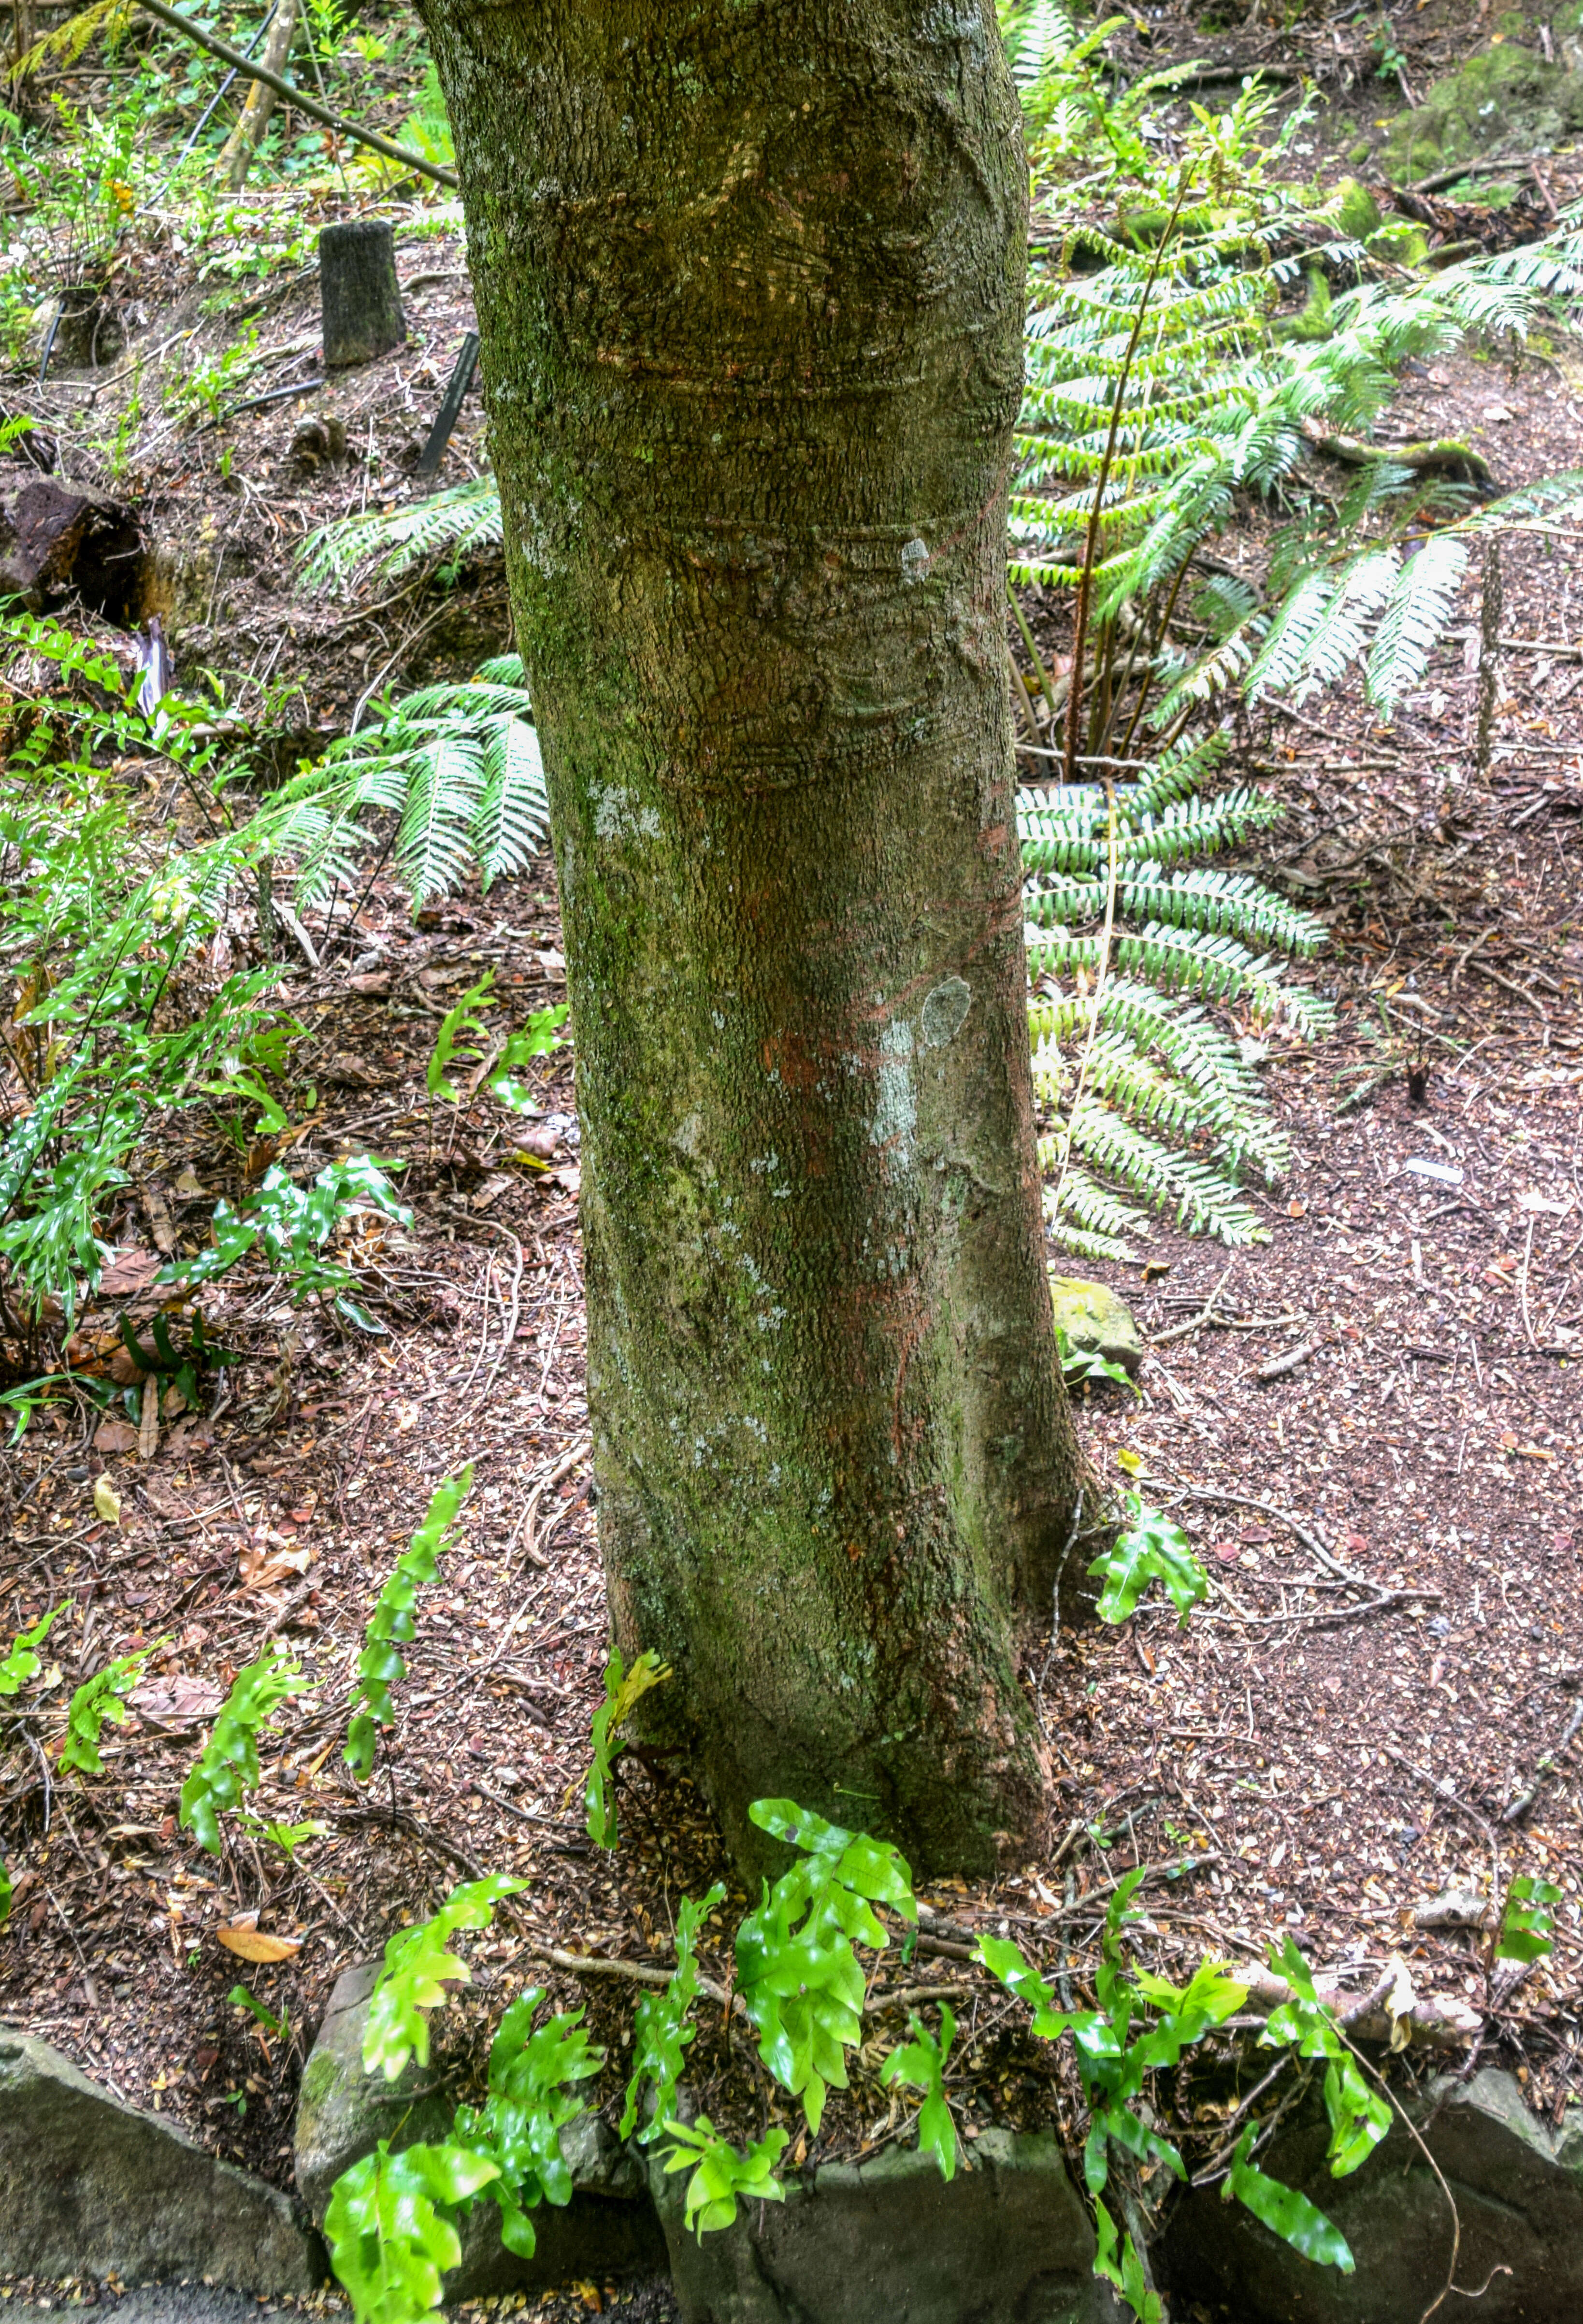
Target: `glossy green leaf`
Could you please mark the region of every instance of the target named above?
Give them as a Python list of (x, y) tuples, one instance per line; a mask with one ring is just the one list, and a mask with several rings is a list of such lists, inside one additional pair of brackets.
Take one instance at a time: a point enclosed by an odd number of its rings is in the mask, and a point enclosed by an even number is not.
[(1265, 2226), (1303, 2256), (1318, 2264), (1333, 2266), (1346, 2275), (1355, 2273), (1355, 2257), (1340, 2231), (1301, 2192), (1264, 2174), (1248, 2157), (1256, 2135), (1255, 2126), (1248, 2124), (1240, 2139), (1227, 2184), (1227, 2197), (1235, 2196)]
[(671, 2119), (663, 2126), (674, 2142), (662, 2159), (667, 2175), (690, 2169), (692, 2174), (684, 2191), (684, 2224), (701, 2239), (704, 2233), (731, 2226), (741, 2201), (784, 2200), (784, 2189), (772, 2173), (790, 2139), (786, 2130), (775, 2126), (743, 2153), (717, 2133), (708, 2116), (701, 2116), (690, 2126)]

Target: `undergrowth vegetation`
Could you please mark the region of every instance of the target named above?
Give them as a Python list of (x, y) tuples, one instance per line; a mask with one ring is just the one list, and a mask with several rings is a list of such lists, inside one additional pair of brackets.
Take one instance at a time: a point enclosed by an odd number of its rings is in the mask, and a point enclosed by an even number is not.
[[(1310, 1038), (1329, 1022), (1324, 1001), (1290, 970), (1322, 945), (1323, 927), (1247, 873), (1202, 868), (1208, 858), (1250, 845), (1279, 818), (1276, 805), (1255, 787), (1205, 795), (1237, 709), (1278, 696), (1297, 704), (1361, 667), (1366, 697), (1384, 719), (1422, 678), (1473, 553), (1506, 530), (1562, 520), (1583, 507), (1583, 472), (1490, 501), (1479, 456), (1455, 441), (1377, 451), (1368, 440), (1405, 358), (1441, 355), (1467, 338), (1515, 348), (1553, 302), (1583, 290), (1583, 218), (1564, 217), (1547, 243), (1417, 274), (1357, 236), (1356, 188), (1307, 189), (1281, 173), (1305, 116), (1300, 107), (1272, 133), (1273, 91), (1247, 85), (1222, 115), (1195, 105), (1195, 128), (1172, 150), (1160, 114), (1186, 67), (1117, 87), (1105, 49), (1120, 19), (1082, 29), (1051, 0), (1002, 13), (1026, 122), (1034, 196), (1023, 401), (1010, 507), (1008, 582), (1027, 669), (1014, 659), (1011, 680), (1025, 737), (1021, 804), (1034, 1044), (1051, 1232), (1088, 1257), (1132, 1257), (1154, 1209), (1234, 1245), (1266, 1237), (1245, 1185), (1280, 1178), (1286, 1152), (1260, 1094), (1257, 1065), (1274, 1027)], [(445, 493), (320, 529), (302, 553), (304, 585), (324, 590), (472, 556), (501, 541), (499, 490), (488, 474)], [(1263, 571), (1230, 566), (1214, 545), (1250, 503), (1271, 520)], [(1057, 669), (1037, 646), (1023, 602), (1046, 597), (1073, 604), (1071, 650)], [(1313, 464), (1320, 449), (1340, 450), (1355, 479), (1338, 498)]]

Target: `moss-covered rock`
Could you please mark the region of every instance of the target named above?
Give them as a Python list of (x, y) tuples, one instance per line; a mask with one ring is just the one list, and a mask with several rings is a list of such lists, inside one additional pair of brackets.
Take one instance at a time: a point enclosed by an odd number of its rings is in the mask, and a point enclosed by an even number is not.
[(1143, 1350), (1136, 1324), (1127, 1305), (1104, 1284), (1051, 1274), (1051, 1289), (1057, 1331), (1074, 1350), (1095, 1353), (1134, 1374), (1141, 1364)]
[(1396, 122), (1384, 147), (1386, 171), (1395, 182), (1405, 183), (1499, 146), (1547, 150), (1583, 124), (1583, 72), (1561, 62), (1552, 65), (1513, 39), (1504, 38), (1469, 57), (1457, 72), (1432, 85), (1422, 105)]

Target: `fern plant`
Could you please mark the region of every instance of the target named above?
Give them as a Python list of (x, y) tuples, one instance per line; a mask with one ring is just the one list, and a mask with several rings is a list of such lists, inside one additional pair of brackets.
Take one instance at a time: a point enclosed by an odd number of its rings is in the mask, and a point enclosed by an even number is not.
[(1275, 819), (1275, 804), (1246, 787), (1206, 802), (1194, 790), (1227, 747), (1222, 738), (1164, 752), (1139, 783), (1023, 790), (1019, 800), (1035, 1090), (1045, 1117), (1039, 1141), (1048, 1225), (1058, 1242), (1089, 1258), (1127, 1259), (1148, 1221), (1140, 1203), (1172, 1209), (1183, 1225), (1240, 1244), (1266, 1236), (1238, 1184), (1248, 1168), (1273, 1184), (1286, 1165), (1287, 1148), (1240, 1043), (1210, 1011), (1216, 1002), (1312, 1036), (1328, 1020), (1325, 1003), (1286, 973), (1291, 959), (1310, 955), (1324, 938), (1323, 926), (1245, 875), (1206, 870), (1190, 860), (1245, 841)]
[(484, 665), (471, 681), (429, 686), (386, 709), (368, 730), (341, 739), (282, 790), (268, 822), (276, 851), (295, 858), (298, 901), (311, 905), (338, 882), (348, 885), (371, 838), (361, 818), (380, 808), (400, 818), (384, 853), (418, 907), (430, 896), (455, 887), (476, 867), (486, 890), (495, 879), (522, 870), (542, 850), (548, 829), (548, 807), (542, 760), (519, 657), (508, 654)]

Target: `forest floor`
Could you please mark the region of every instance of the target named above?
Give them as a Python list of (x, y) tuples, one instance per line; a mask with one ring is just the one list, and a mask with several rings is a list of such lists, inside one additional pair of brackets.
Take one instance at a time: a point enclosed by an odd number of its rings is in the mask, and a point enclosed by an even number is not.
[[(1365, 1988), (1399, 1955), (1420, 1993), (1494, 2004), (1483, 2056), (1512, 2063), (1548, 2120), (1579, 2095), (1583, 1746), (1542, 1770), (1581, 1709), (1583, 1147), (1583, 617), (1576, 544), (1530, 540), (1507, 551), (1503, 659), (1489, 765), (1474, 760), (1475, 604), (1388, 731), (1347, 691), (1251, 724), (1227, 771), (1272, 788), (1285, 815), (1248, 865), (1322, 914), (1333, 936), (1313, 973), (1338, 1001), (1335, 1032), (1313, 1047), (1267, 1041), (1267, 1086), (1295, 1151), (1291, 1177), (1261, 1203), (1271, 1240), (1236, 1256), (1161, 1226), (1143, 1268), (1098, 1269), (1133, 1305), (1150, 1345), (1136, 1397), (1101, 1388), (1078, 1412), (1095, 1472), (1177, 1515), (1208, 1564), (1213, 1595), (1183, 1631), (1160, 1613), (1026, 1642), (1057, 1778), (1043, 1844), (995, 1884), (925, 1886), (931, 1934), (870, 1999), (936, 1975), (963, 1990), (956, 2105), (963, 2130), (1049, 2118), (1060, 2070), (1014, 2033), (1004, 1996), (964, 1960), (973, 1932), (1012, 1932), (1041, 1965), (1082, 1978), (1108, 1888), (1141, 1863), (1151, 1965), (1258, 1961), (1286, 1935)], [(465, 2085), (504, 1997), (542, 1981), (609, 2048), (600, 2102), (616, 2099), (631, 2015), (622, 1978), (546, 1966), (543, 1948), (666, 1966), (678, 1898), (731, 1877), (712, 1819), (683, 1774), (622, 1762), (620, 1849), (590, 1846), (579, 1802), (608, 1637), (587, 1456), (576, 1112), (567, 1052), (541, 1064), (532, 1133), (486, 1101), (435, 1106), (423, 1083), (438, 1017), (488, 968), (506, 1022), (564, 996), (553, 872), (534, 872), (420, 915), (377, 881), (356, 917), (305, 915), (320, 967), (296, 961), (282, 997), (310, 1032), (293, 1064), (319, 1102), (289, 1138), (293, 1169), (356, 1148), (400, 1163), (412, 1227), (364, 1222), (352, 1253), (385, 1335), (339, 1337), (244, 1263), (202, 1302), (210, 1329), (240, 1355), (212, 1416), (171, 1416), (146, 1460), (125, 1421), (36, 1424), (6, 1459), (12, 1524), (0, 1589), (13, 1628), (70, 1600), (49, 1645), (60, 1697), (103, 1658), (169, 1636), (97, 1779), (65, 1789), (22, 1761), (0, 1806), (16, 1903), (0, 1956), (0, 2019), (51, 2040), (105, 2084), (284, 2185), (298, 2075), (334, 1978), (475, 1870), (513, 1871), (531, 1883), (479, 1950), (477, 1981), (442, 2015), (440, 2061)], [(245, 440), (161, 439), (135, 415), (122, 477), (159, 541), (191, 668), (225, 659), (274, 693), (283, 759), (343, 728), (366, 689), (468, 666), (505, 637), (499, 565), (483, 559), (441, 597), (384, 584), (383, 604), (294, 597), (291, 554), (312, 524), (393, 493), (471, 318), (458, 235), (434, 211), (401, 212), (412, 340), (335, 394), (356, 464), (292, 448), (301, 406), (288, 399), (252, 415)], [(232, 1676), (275, 1635), (289, 1638), (313, 1685), (281, 1715), (255, 1803), (263, 1816), (325, 1826), (290, 1862), (246, 1843), (208, 1858), (176, 1826), (178, 1787)], [(440, 1478), (471, 1462), (477, 1480), (441, 1582), (425, 1599), (397, 1727), (366, 1789), (340, 1766), (343, 1698), (375, 1596)], [(1551, 364), (1508, 371), (1465, 354), (1406, 374), (1393, 423), (1467, 436), (1508, 484), (1578, 464), (1583, 407)], [(116, 1315), (147, 1318), (162, 1255), (265, 1165), (191, 1116), (113, 1224), (116, 1259), (79, 1331), (88, 1359), (115, 1370)], [(1459, 1889), (1481, 1914), (1522, 1871), (1563, 1886), (1554, 1957), (1490, 1993), (1480, 1932), (1414, 1918)], [(911, 2129), (866, 2052), (795, 2163), (872, 2152)], [(762, 2128), (765, 2085), (741, 2026), (703, 2025), (689, 2077), (717, 2124)], [(235, 331), (237, 304), (206, 318), (196, 270), (177, 252), (147, 289), (144, 330)], [(314, 317), (310, 285), (282, 279), (257, 309), (285, 365)], [(36, 403), (69, 448), (115, 388), (80, 375)], [(255, 1930), (282, 1940), (274, 1965), (251, 1966), (218, 1939)], [(240, 1976), (291, 2030), (281, 2041), (227, 1997)], [(469, 416), (444, 481), (480, 456)], [(95, 1516), (99, 1476), (121, 1497), (117, 1524)], [(1314, 1545), (1367, 1584), (1338, 1584)]]

